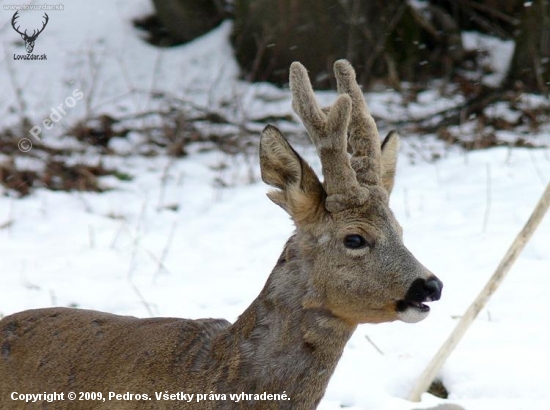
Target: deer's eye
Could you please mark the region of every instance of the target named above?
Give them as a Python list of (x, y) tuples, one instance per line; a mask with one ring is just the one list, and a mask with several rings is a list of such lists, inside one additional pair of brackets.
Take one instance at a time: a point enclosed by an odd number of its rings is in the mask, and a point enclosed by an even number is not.
[(352, 249), (361, 249), (371, 245), (369, 243), (363, 236), (356, 234), (349, 234), (351, 235), (347, 235), (344, 239), (344, 244), (347, 248)]

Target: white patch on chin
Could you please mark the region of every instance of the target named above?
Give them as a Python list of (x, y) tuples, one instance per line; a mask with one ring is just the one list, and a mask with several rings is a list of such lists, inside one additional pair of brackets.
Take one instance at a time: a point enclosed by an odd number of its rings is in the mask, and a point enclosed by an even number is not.
[(413, 307), (408, 307), (407, 309), (401, 312), (398, 312), (397, 316), (398, 320), (408, 323), (416, 323), (421, 321), (425, 319), (429, 315), (429, 311), (422, 311)]

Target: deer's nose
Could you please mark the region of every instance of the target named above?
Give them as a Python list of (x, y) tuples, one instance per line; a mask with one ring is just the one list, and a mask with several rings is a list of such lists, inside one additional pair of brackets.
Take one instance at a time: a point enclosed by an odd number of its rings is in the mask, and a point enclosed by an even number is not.
[(415, 280), (409, 289), (407, 293), (406, 300), (418, 302), (426, 302), (438, 300), (440, 299), (443, 286), (442, 282), (434, 276), (427, 279), (419, 279)]
[(441, 281), (434, 277), (425, 282), (424, 289), (426, 295), (426, 299), (424, 300), (431, 301), (440, 300), (443, 285)]

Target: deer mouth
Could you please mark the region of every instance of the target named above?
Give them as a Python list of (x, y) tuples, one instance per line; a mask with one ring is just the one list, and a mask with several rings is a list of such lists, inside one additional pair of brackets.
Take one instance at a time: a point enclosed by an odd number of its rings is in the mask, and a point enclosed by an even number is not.
[(404, 299), (396, 302), (397, 319), (404, 322), (409, 323), (416, 323), (421, 321), (428, 316), (431, 308), (422, 302), (412, 300), (408, 300)]
[(401, 300), (397, 302), (396, 306), (396, 310), (399, 312), (403, 312), (410, 308), (418, 310), (421, 312), (428, 312), (430, 311), (430, 307), (422, 302), (406, 300)]
[(434, 276), (432, 276), (427, 279), (423, 279), (419, 278), (413, 281), (404, 298), (396, 302), (396, 306), (397, 318), (405, 322), (414, 323), (424, 319), (428, 316), (430, 309), (425, 303), (435, 301), (440, 299), (443, 286), (442, 282)]

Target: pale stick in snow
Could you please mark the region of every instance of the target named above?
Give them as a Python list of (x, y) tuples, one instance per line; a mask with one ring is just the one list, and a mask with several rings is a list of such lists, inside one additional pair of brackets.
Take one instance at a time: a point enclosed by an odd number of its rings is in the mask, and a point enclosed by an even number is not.
[(532, 213), (529, 219), (510, 247), (493, 275), (482, 290), (463, 315), (452, 333), (438, 351), (419, 378), (416, 384), (410, 393), (409, 400), (417, 402), (420, 401), (421, 394), (427, 391), (443, 364), (462, 338), (469, 327), (495, 291), (500, 285), (511, 267), (539, 225), (550, 205), (550, 183), (549, 183)]

